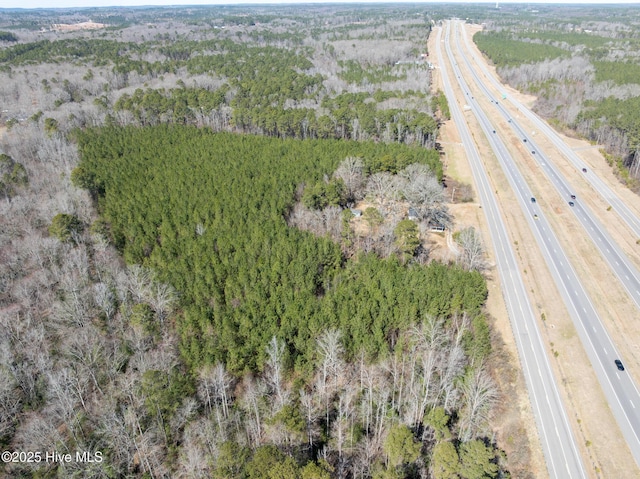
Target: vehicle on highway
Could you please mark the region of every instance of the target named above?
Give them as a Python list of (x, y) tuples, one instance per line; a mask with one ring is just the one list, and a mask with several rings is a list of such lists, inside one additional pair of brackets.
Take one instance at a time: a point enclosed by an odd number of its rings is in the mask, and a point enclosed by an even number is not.
[(536, 220), (540, 219), (539, 218), (537, 214), (534, 214), (534, 219)]
[(574, 206), (574, 202), (573, 201), (569, 201), (569, 206), (573, 207)]
[(575, 200), (576, 199), (576, 195), (572, 194), (570, 196), (572, 200)]
[(586, 168), (582, 168), (582, 172), (585, 173), (587, 172), (587, 169)]
[(618, 370), (623, 371), (625, 370), (624, 366), (620, 360), (618, 359), (617, 358), (614, 362), (617, 367)]
[(536, 199), (535, 197), (531, 197), (530, 201), (532, 202), (530, 203), (536, 203)]
[(524, 137), (523, 142), (527, 142), (527, 139), (525, 138)]
[(532, 152), (532, 154), (536, 154), (535, 150), (532, 150), (531, 154)]

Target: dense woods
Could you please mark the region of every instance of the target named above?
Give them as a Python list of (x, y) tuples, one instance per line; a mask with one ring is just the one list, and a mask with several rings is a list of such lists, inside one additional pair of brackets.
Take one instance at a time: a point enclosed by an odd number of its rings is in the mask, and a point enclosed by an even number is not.
[[(455, 228), (443, 190), (443, 168), (436, 147), (438, 122), (450, 117), (445, 96), (431, 93), (426, 41), (436, 13), (418, 7), (290, 7), (279, 8), (93, 9), (14, 14), (0, 9), (0, 27), (11, 32), (0, 37), (0, 122), (5, 129), (0, 147), (0, 322), (6, 332), (0, 339), (0, 444), (4, 450), (100, 454), (98, 462), (2, 463), (0, 472), (11, 477), (425, 478), (528, 478), (528, 448), (518, 422), (503, 422), (499, 435), (493, 426), (503, 393), (492, 376), (514, 373), (498, 346), (484, 307), (487, 294), (481, 241), (473, 228), (454, 236), (461, 254), (448, 264), (433, 260), (427, 247), (430, 223)], [(60, 31), (60, 26), (90, 19), (109, 26), (93, 31)], [(500, 434), (518, 438), (506, 444)]]
[(554, 59), (564, 56), (568, 56), (568, 52), (552, 45), (521, 41), (514, 39), (509, 34), (489, 32), (485, 34), (478, 34), (474, 35), (474, 40), (481, 52), (488, 56), (498, 66), (518, 66), (522, 64), (531, 63)]
[(283, 218), (300, 183), (315, 181), (335, 169), (338, 159), (351, 156), (364, 157), (366, 164), (376, 165), (381, 159), (407, 156), (430, 159), (427, 151), (389, 145), (338, 141), (285, 141), (249, 136), (214, 134), (197, 128), (144, 128), (78, 132), (82, 161), (71, 177), (95, 195), (111, 241), (119, 248), (128, 262), (146, 265), (159, 272), (159, 277), (183, 293), (184, 319), (179, 321), (184, 357), (192, 365), (225, 361), (229, 370), (236, 373), (261, 370), (265, 360), (265, 345), (274, 336), (285, 343), (290, 362), (302, 371), (312, 362), (311, 343), (326, 327), (342, 330), (348, 360), (352, 360), (362, 351), (368, 361), (387, 356), (392, 338), (426, 314), (440, 317), (479, 312), (487, 291), (480, 276), (436, 265), (406, 269), (393, 262), (381, 262), (365, 256), (344, 269), (339, 244), (289, 229)]

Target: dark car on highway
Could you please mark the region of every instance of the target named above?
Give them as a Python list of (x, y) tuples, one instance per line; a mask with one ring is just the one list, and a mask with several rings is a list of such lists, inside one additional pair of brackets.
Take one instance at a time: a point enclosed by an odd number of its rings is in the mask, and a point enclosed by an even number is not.
[(617, 367), (618, 370), (623, 371), (625, 370), (624, 366), (620, 360), (618, 359), (617, 358), (614, 362)]

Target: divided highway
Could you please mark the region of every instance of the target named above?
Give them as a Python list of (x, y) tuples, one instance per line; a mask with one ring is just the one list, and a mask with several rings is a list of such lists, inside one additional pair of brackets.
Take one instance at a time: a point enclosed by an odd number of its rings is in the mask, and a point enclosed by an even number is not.
[(442, 29), (438, 29), (437, 53), (442, 75), (444, 90), (449, 102), (452, 116), (458, 129), (471, 166), (473, 176), (490, 232), (502, 288), (520, 357), (522, 367), (529, 393), (549, 473), (551, 478), (583, 478), (587, 477), (560, 397), (537, 325), (535, 315), (528, 297), (510, 240), (478, 151), (469, 131), (462, 113), (455, 100), (440, 48)]
[[(528, 144), (529, 152), (564, 200), (566, 205), (571, 205), (572, 209), (585, 231), (637, 306), (640, 310), (640, 273), (613, 239), (606, 233), (606, 229), (595, 217), (589, 208), (572, 195), (572, 191), (566, 180), (558, 171), (547, 155), (537, 146), (533, 140), (502, 105), (498, 99), (492, 95), (460, 48), (458, 34), (455, 38), (457, 47), (473, 77), (474, 81), (509, 124), (519, 137)], [(589, 177), (598, 177), (593, 172)]]
[[(531, 191), (516, 166), (507, 149), (480, 106), (474, 99), (453, 56), (447, 40), (447, 52), (460, 86), (467, 96), (467, 101), (476, 116), (510, 183), (526, 216), (534, 235), (574, 324), (615, 417), (637, 463), (640, 464), (640, 413), (640, 395), (630, 376), (624, 371), (618, 371), (613, 361), (620, 357), (579, 279), (554, 234), (542, 211), (530, 200), (532, 196)], [(560, 194), (567, 195), (567, 208), (571, 208), (584, 221), (588, 217), (586, 208), (580, 208), (576, 200), (573, 207), (569, 206), (570, 197), (568, 188), (559, 175), (555, 175)], [(638, 278), (631, 278), (635, 273), (629, 264), (624, 264), (630, 276), (630, 282)], [(466, 58), (467, 65), (477, 83), (482, 84)], [(550, 166), (545, 172), (553, 184), (554, 181)], [(587, 231), (592, 225), (596, 230), (599, 225), (595, 223), (587, 223)], [(543, 169), (548, 163), (544, 158), (540, 161)], [(610, 242), (609, 247), (615, 254), (619, 253)], [(511, 118), (511, 126), (518, 129), (515, 120)], [(531, 150), (539, 154), (539, 150), (534, 146)], [(626, 263), (619, 255), (619, 263)], [(598, 247), (598, 236), (593, 234)], [(494, 104), (498, 106), (497, 100), (493, 99)], [(464, 56), (460, 50), (459, 55)]]
[[(508, 100), (517, 110), (528, 118), (534, 125), (540, 131), (551, 140), (555, 146), (576, 169), (578, 174), (583, 174), (583, 169), (587, 169), (587, 173), (584, 178), (612, 208), (629, 227), (636, 237), (640, 239), (640, 219), (602, 179), (588, 171), (588, 166), (560, 137), (557, 133), (542, 120), (515, 99), (509, 96)], [(469, 45), (469, 41), (465, 30), (462, 29), (464, 41), (475, 62), (497, 91), (502, 91), (505, 89), (486, 68), (483, 62), (478, 59), (475, 51)]]

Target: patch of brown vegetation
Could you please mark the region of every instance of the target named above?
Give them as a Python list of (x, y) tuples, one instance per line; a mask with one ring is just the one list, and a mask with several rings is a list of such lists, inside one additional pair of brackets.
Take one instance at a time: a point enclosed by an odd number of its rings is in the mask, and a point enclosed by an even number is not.
[(84, 30), (92, 30), (104, 28), (107, 26), (106, 24), (98, 23), (91, 21), (74, 24), (52, 24), (51, 29), (53, 31), (57, 31), (66, 32)]

